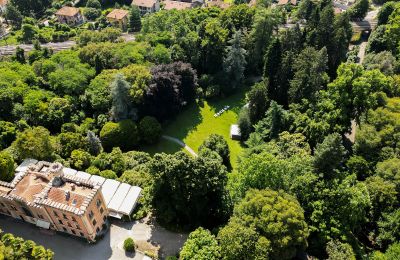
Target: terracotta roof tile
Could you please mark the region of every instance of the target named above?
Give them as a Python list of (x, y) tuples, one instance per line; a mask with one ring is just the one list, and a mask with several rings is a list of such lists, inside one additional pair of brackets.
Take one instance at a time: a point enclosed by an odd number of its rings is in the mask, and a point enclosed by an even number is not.
[(65, 6), (63, 7), (56, 12), (56, 15), (67, 16), (75, 16), (79, 11), (79, 9), (74, 7)]
[(126, 10), (120, 9), (115, 9), (111, 11), (107, 16), (107, 18), (113, 18), (117, 20), (120, 20), (127, 16), (130, 13)]
[[(51, 188), (48, 194), (48, 199), (52, 201), (60, 203), (64, 205), (70, 206), (78, 208), (82, 205), (86, 197), (79, 194), (75, 193), (72, 191), (69, 192), (69, 197), (67, 201), (65, 190), (53, 187), (54, 188)], [(72, 203), (75, 202), (77, 203)]]
[(145, 7), (150, 8), (151, 8), (156, 4), (156, 0), (133, 0), (132, 5)]
[(165, 1), (164, 2), (165, 6), (164, 7), (165, 10), (170, 10), (174, 9), (179, 10), (189, 9), (193, 7), (192, 3), (183, 2), (167, 0)]

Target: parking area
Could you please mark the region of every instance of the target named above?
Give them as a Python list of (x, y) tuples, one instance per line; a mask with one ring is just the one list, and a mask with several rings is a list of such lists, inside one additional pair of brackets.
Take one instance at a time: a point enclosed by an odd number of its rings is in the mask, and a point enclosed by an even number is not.
[(134, 255), (127, 255), (123, 249), (123, 242), (127, 237), (131, 237), (137, 242), (148, 242), (155, 246), (159, 246), (160, 250), (159, 255), (161, 259), (167, 256), (177, 254), (187, 238), (187, 234), (173, 233), (161, 227), (157, 224), (148, 223), (148, 220), (132, 222), (112, 221), (109, 232), (107, 232), (103, 239), (94, 244), (89, 244), (84, 240), (61, 233), (48, 230), (41, 229), (31, 224), (2, 215), (0, 215), (0, 229), (25, 239), (29, 239), (50, 249), (55, 252), (55, 260), (74, 259), (79, 260), (94, 259), (98, 260), (109, 259), (134, 259), (136, 260), (149, 259), (139, 252)]

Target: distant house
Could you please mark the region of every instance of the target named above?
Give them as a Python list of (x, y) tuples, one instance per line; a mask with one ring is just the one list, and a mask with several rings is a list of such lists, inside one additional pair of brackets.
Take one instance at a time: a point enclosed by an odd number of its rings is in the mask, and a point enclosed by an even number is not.
[(7, 3), (8, 5), (8, 0), (0, 0), (0, 14), (4, 12), (6, 8)]
[(193, 8), (195, 6), (194, 3), (188, 2), (173, 1), (169, 0), (165, 0), (164, 3), (164, 9), (167, 10), (173, 10), (171, 9), (181, 10)]
[(239, 126), (235, 124), (233, 124), (232, 126), (231, 124), (230, 132), (230, 136), (232, 140), (241, 140), (241, 135)]
[(297, 4), (297, 0), (279, 0), (277, 4), (278, 6), (287, 5), (289, 4), (292, 5), (296, 6)]
[(342, 9), (338, 8), (339, 7), (334, 7), (334, 14), (337, 15), (341, 14), (342, 13)]
[(211, 1), (207, 1), (205, 5), (207, 7), (218, 7), (222, 9), (226, 9), (230, 7), (232, 5), (221, 0), (209, 0)]
[(74, 7), (64, 6), (55, 13), (55, 14), (57, 18), (58, 22), (65, 24), (72, 25), (77, 25), (81, 24), (84, 20), (81, 12), (80, 9)]
[(128, 17), (129, 11), (121, 9), (114, 9), (106, 16), (107, 20), (112, 24), (124, 30), (127, 28), (128, 22)]
[(159, 0), (133, 0), (132, 5), (138, 7), (141, 13), (141, 15), (146, 15), (144, 14), (156, 12), (160, 10), (160, 4)]

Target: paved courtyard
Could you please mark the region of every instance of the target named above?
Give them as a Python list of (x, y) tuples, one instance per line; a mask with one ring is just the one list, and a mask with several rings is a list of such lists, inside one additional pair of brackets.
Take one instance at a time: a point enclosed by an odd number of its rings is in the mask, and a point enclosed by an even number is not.
[(95, 260), (112, 259), (134, 259), (136, 260), (149, 259), (142, 254), (138, 253), (135, 255), (126, 255), (123, 249), (123, 242), (127, 237), (131, 237), (137, 242), (142, 242), (146, 241), (156, 246), (160, 246), (160, 257), (162, 259), (170, 255), (175, 255), (180, 249), (187, 238), (187, 234), (172, 233), (156, 224), (148, 224), (140, 221), (132, 222), (112, 221), (110, 229), (106, 234), (104, 238), (95, 244), (89, 244), (84, 240), (61, 233), (41, 229), (31, 224), (0, 215), (0, 229), (26, 239), (30, 239), (54, 251), (56, 260), (68, 260), (72, 259), (76, 260), (97, 259)]

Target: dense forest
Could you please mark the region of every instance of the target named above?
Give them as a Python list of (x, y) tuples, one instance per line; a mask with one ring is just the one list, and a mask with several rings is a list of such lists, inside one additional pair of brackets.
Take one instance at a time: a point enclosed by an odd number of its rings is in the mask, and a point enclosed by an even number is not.
[[(310, 257), (318, 259), (398, 259), (400, 252), (400, 32), (400, 4), (396, 2), (379, 3), (378, 24), (369, 36), (365, 57), (361, 63), (357, 54), (358, 48), (351, 43), (354, 32), (350, 22), (364, 18), (368, 10), (368, 1), (359, 0), (345, 12), (335, 14), (332, 0), (302, 0), (298, 7), (277, 7), (268, 1), (258, 1), (254, 7), (240, 1), (224, 10), (215, 7), (184, 10), (161, 11), (136, 19), (139, 10), (132, 10), (130, 27), (137, 39), (131, 43), (121, 40), (121, 30), (105, 26), (101, 18), (89, 29), (75, 29), (55, 24), (51, 32), (37, 26), (37, 20), (58, 6), (42, 0), (32, 9), (21, 0), (12, 0), (6, 16), (22, 42), (34, 42), (34, 50), (26, 54), (20, 47), (14, 55), (0, 57), (0, 179), (7, 182), (13, 179), (15, 165), (27, 158), (59, 162), (68, 167), (143, 187), (144, 193), (134, 217), (140, 219), (151, 212), (159, 223), (170, 229), (191, 232), (179, 255), (179, 259), (288, 259)], [(244, 148), (237, 160), (238, 166), (232, 168), (227, 141), (221, 135), (211, 134), (198, 149), (198, 158), (184, 152), (149, 154), (141, 150), (142, 145), (155, 144), (160, 140), (164, 125), (171, 122), (191, 104), (204, 100), (223, 99), (246, 88), (246, 105), (241, 109), (238, 120)], [(49, 40), (75, 37), (77, 44), (73, 49), (56, 52), (41, 46), (45, 32)], [(6, 253), (16, 246), (11, 235), (4, 235), (0, 247)], [(32, 247), (32, 254), (45, 254), (44, 249), (25, 242), (24, 247)], [(97, 1), (88, 1), (89, 6), (98, 6)], [(35, 15), (28, 18), (30, 9)]]

